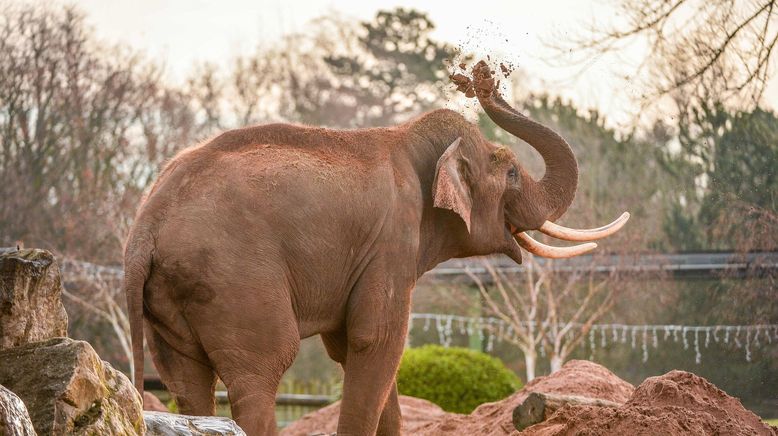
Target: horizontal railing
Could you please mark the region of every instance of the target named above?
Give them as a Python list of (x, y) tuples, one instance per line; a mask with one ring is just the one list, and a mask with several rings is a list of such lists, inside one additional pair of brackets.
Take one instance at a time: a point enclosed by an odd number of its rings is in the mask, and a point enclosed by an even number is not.
[[(336, 400), (337, 398), (333, 396), (327, 395), (299, 394), (285, 393), (279, 393), (276, 397), (276, 404), (282, 406), (300, 406), (316, 408), (327, 406)], [(144, 379), (144, 389), (150, 391), (166, 391), (167, 389), (159, 378), (148, 377)], [(222, 404), (228, 404), (228, 393), (225, 391), (216, 391), (215, 395), (217, 403)]]

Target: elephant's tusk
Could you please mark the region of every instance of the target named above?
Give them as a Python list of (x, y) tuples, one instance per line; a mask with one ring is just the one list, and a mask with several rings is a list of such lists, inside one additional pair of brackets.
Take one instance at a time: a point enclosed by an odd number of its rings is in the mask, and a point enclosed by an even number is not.
[(560, 239), (570, 241), (578, 241), (582, 242), (598, 240), (611, 235), (615, 233), (623, 227), (630, 217), (629, 212), (624, 212), (618, 219), (607, 225), (598, 228), (590, 229), (575, 229), (562, 226), (547, 220), (538, 230), (545, 234)]
[(566, 247), (556, 247), (547, 245), (535, 240), (525, 232), (515, 233), (514, 236), (519, 245), (526, 250), (532, 253), (543, 257), (552, 258), (567, 258), (576, 256), (587, 252), (597, 247), (597, 244), (592, 242)]

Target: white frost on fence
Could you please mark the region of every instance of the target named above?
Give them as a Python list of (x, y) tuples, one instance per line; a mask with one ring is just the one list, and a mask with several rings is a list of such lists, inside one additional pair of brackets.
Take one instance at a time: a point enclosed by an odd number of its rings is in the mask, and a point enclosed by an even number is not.
[[(700, 365), (702, 357), (701, 347), (708, 348), (711, 342), (725, 344), (734, 343), (737, 348), (743, 348), (746, 361), (750, 362), (752, 358), (752, 347), (758, 347), (778, 341), (778, 324), (734, 325), (693, 326), (683, 325), (634, 325), (615, 323), (611, 324), (593, 324), (588, 333), (588, 345), (592, 354), (596, 350), (598, 342), (601, 349), (607, 347), (609, 342), (613, 344), (626, 344), (629, 338), (631, 348), (636, 350), (639, 342), (643, 363), (649, 359), (649, 347), (658, 349), (660, 338), (659, 332), (664, 332), (662, 339), (667, 342), (681, 343), (685, 349), (689, 349), (691, 339), (695, 354), (695, 362)], [(469, 317), (447, 314), (421, 313), (411, 313), (410, 329), (413, 329), (414, 321), (423, 321), (423, 331), (428, 331), (433, 324), (438, 334), (439, 344), (448, 347), (452, 343), (454, 331), (453, 326), (458, 326), (457, 332), (464, 336), (478, 334), (481, 340), (486, 340), (486, 352), (492, 351), (495, 341), (502, 342), (503, 338), (515, 335), (512, 326), (497, 318), (485, 317)], [(541, 355), (546, 354), (542, 346), (540, 350)], [(576, 323), (575, 327), (583, 326)]]

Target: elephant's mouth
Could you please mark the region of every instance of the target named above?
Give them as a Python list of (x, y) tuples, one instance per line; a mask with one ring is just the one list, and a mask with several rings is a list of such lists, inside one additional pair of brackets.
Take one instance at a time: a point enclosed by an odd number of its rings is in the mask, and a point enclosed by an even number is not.
[[(547, 221), (538, 229), (541, 233), (560, 239), (569, 241), (586, 242), (577, 245), (562, 247), (547, 245), (536, 240), (524, 231), (519, 231), (506, 217), (505, 224), (506, 237), (513, 240), (509, 252), (504, 253), (521, 264), (521, 253), (517, 250), (519, 246), (529, 252), (543, 257), (554, 258), (566, 258), (576, 256), (592, 250), (598, 246), (592, 241), (604, 238), (613, 234), (622, 228), (631, 215), (625, 212), (618, 218), (608, 225), (592, 229), (575, 229), (566, 227)], [(518, 257), (513, 253), (519, 252)], [(516, 246), (515, 252), (512, 246)]]

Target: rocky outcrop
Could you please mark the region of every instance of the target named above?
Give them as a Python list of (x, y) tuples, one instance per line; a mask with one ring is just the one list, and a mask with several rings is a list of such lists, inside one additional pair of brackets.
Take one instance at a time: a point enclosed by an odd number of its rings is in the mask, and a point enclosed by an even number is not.
[(245, 432), (232, 420), (224, 417), (211, 417), (182, 415), (160, 412), (154, 412), (146, 411), (144, 415), (147, 430), (146, 435), (153, 436), (245, 436)]
[(37, 249), (25, 249), (21, 250), (3, 250), (0, 254), (0, 351), (29, 343), (67, 335), (67, 317), (61, 298), (60, 269), (50, 252)]
[(141, 398), (126, 376), (112, 368), (110, 364), (101, 360), (88, 343), (67, 338), (56, 338), (42, 342), (24, 345), (0, 352), (0, 383), (18, 395), (26, 405), (36, 432), (40, 435), (124, 435), (142, 434), (144, 427)]
[(34, 436), (36, 435), (27, 410), (21, 399), (12, 392), (4, 387), (0, 385), (0, 435), (7, 436)]

